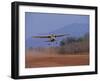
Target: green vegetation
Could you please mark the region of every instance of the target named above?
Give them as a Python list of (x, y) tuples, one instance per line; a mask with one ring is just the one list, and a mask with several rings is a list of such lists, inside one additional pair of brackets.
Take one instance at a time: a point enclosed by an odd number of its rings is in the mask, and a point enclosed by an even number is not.
[(71, 37), (65, 38), (60, 41), (60, 45), (59, 52), (61, 54), (66, 54), (75, 53), (73, 54), (78, 53), (90, 52), (89, 51), (89, 33), (87, 33), (83, 36), (78, 38), (74, 37)]

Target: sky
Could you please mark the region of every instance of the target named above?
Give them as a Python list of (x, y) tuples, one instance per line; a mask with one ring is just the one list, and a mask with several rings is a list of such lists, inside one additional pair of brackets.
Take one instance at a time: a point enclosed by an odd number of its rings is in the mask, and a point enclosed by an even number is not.
[[(38, 35), (45, 33), (51, 32), (61, 28), (65, 26), (70, 25), (74, 23), (80, 23), (84, 24), (85, 23), (86, 24), (87, 23), (88, 25), (89, 21), (89, 16), (87, 15), (81, 15), (67, 14), (61, 14), (47, 13), (38, 13), (34, 12), (36, 13), (32, 12), (25, 12), (25, 38), (28, 39), (28, 38), (33, 36)], [(75, 29), (74, 27), (73, 30)], [(79, 31), (81, 30), (76, 30)]]

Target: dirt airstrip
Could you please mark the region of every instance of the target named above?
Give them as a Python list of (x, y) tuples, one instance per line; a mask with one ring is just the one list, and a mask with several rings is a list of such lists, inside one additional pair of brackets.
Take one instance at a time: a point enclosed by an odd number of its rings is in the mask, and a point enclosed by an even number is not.
[(67, 54), (61, 55), (63, 54), (58, 54), (47, 52), (48, 53), (45, 52), (41, 53), (43, 52), (29, 51), (27, 53), (26, 51), (25, 58), (25, 67), (28, 68), (44, 67), (49, 67), (64, 66), (74, 66), (85, 65), (89, 65), (89, 54), (88, 53), (84, 53), (80, 54), (81, 53), (75, 54)]

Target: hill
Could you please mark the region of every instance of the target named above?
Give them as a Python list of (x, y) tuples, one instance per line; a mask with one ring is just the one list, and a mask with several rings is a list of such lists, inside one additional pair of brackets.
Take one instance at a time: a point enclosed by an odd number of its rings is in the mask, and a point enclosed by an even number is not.
[[(43, 35), (56, 34), (70, 34), (71, 37), (80, 37), (84, 35), (85, 33), (89, 32), (89, 24), (83, 23), (75, 23), (68, 25), (56, 30), (46, 33), (39, 34), (39, 35)], [(49, 39), (45, 39), (35, 38), (30, 37), (26, 39), (25, 40), (25, 44), (26, 48), (39, 47), (41, 47), (46, 46), (44, 47), (49, 46), (50, 46), (48, 42), (44, 42), (48, 40)], [(63, 36), (65, 37), (57, 38), (58, 42), (57, 44), (55, 43), (53, 43), (53, 46), (58, 46), (59, 45), (59, 41), (63, 38), (68, 36)], [(33, 33), (34, 33), (34, 32), (33, 31)]]

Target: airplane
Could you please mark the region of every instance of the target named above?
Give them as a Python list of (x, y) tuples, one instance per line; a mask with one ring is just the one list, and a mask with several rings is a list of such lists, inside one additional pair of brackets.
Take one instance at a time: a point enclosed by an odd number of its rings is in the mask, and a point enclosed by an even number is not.
[(49, 34), (51, 35), (41, 36), (32, 36), (32, 38), (48, 38), (49, 40), (45, 42), (52, 42), (56, 41), (57, 36), (58, 37), (62, 37), (68, 34), (55, 35), (57, 34)]

